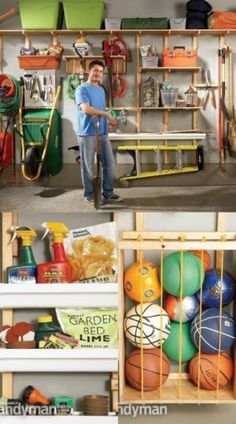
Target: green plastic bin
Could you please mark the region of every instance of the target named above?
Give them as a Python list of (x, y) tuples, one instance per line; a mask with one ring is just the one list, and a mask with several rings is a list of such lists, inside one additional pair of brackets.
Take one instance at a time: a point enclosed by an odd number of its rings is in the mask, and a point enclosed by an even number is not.
[(22, 25), (22, 29), (57, 29), (58, 25), (59, 17), (59, 0), (19, 0), (19, 6)]
[(64, 13), (65, 17), (66, 26), (68, 30), (85, 29), (100, 29), (102, 24), (105, 6), (105, 3), (102, 1), (97, 0), (97, 1), (92, 0), (92, 1), (86, 0), (88, 1), (74, 0), (63, 0)]

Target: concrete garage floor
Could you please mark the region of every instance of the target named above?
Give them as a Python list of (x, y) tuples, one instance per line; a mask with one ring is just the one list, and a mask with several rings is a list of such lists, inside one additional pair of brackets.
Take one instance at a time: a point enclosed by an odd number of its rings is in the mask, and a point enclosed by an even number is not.
[[(121, 201), (111, 201), (102, 206), (101, 211), (137, 210), (178, 211), (220, 211), (225, 212), (236, 211), (236, 164), (227, 164), (225, 174), (220, 170), (218, 164), (208, 164), (204, 170), (196, 173), (162, 177), (132, 181), (129, 187), (122, 187), (118, 179), (115, 183), (115, 191), (122, 197)], [(24, 181), (18, 174), (17, 178), (13, 178), (12, 169), (5, 170), (0, 177), (0, 210), (18, 210), (28, 212), (50, 212), (54, 211), (67, 212), (92, 212), (95, 208), (83, 200), (83, 192), (80, 179), (78, 165), (65, 165), (61, 174), (51, 178), (42, 178), (35, 182)], [(130, 170), (130, 166), (118, 166), (117, 175), (121, 175)]]

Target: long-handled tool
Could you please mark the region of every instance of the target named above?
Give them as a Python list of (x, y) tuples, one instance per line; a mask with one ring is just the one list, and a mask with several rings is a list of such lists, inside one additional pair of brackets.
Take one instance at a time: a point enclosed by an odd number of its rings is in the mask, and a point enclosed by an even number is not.
[(0, 15), (0, 23), (17, 14), (17, 12), (16, 8), (13, 8), (13, 7), (9, 9), (8, 8), (7, 12), (4, 13)]
[(223, 139), (222, 130), (222, 113), (220, 104), (221, 104), (222, 93), (223, 89), (222, 80), (222, 49), (218, 49), (218, 87), (219, 85), (218, 94), (218, 141), (219, 161), (219, 165), (222, 171), (225, 172), (224, 163)]
[(99, 121), (96, 117), (95, 127), (96, 131), (96, 176), (93, 178), (92, 183), (93, 188), (94, 204), (95, 209), (99, 209), (101, 205), (101, 199), (102, 201), (101, 192), (101, 174), (100, 155), (100, 144), (99, 125)]

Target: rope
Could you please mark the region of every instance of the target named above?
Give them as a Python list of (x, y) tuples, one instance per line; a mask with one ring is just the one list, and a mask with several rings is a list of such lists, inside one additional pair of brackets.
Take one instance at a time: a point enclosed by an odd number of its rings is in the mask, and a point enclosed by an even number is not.
[(20, 106), (21, 100), (21, 93), (20, 84), (18, 80), (13, 76), (5, 74), (7, 78), (11, 79), (15, 87), (14, 94), (14, 95), (7, 97), (0, 97), (0, 113), (7, 115), (13, 114), (17, 114)]
[[(141, 309), (140, 314), (141, 318), (140, 323), (140, 329), (141, 335), (140, 333), (141, 339), (141, 379), (141, 399), (144, 400), (144, 357), (143, 338), (143, 295), (142, 297), (143, 291), (143, 277), (142, 272), (141, 270), (140, 276), (140, 297), (141, 303), (140, 301)], [(142, 271), (143, 263), (143, 251), (142, 249), (139, 253), (139, 264), (140, 268)], [(139, 240), (139, 241), (143, 241), (142, 237), (140, 235)]]
[[(178, 380), (179, 399), (182, 399), (182, 334), (183, 314), (182, 304), (183, 298), (183, 270), (184, 266), (183, 261), (183, 251), (181, 248), (180, 255), (180, 317), (179, 326), (180, 324), (179, 331), (179, 356), (178, 373), (179, 371), (178, 378), (179, 382)], [(181, 241), (184, 241), (184, 237), (180, 237)]]
[[(224, 250), (221, 251), (221, 256), (220, 275), (220, 295), (219, 322), (219, 338), (218, 349), (217, 368), (217, 384), (216, 395), (217, 401), (219, 398), (219, 392), (220, 374), (220, 358), (221, 354), (222, 336), (222, 307), (223, 309), (222, 301), (223, 292), (222, 290), (223, 286), (223, 282), (224, 262)], [(222, 235), (221, 241), (225, 241), (225, 237), (223, 236)]]
[[(160, 276), (161, 294), (160, 305), (162, 309), (161, 310), (160, 320), (161, 336), (160, 355), (160, 400), (164, 399), (163, 398), (162, 380), (163, 374), (162, 376), (163, 366), (163, 362), (162, 364), (163, 356), (163, 345), (162, 341), (163, 335), (163, 261), (164, 257), (163, 250), (163, 246), (161, 246), (160, 255)], [(160, 242), (163, 243), (164, 241), (164, 237), (161, 236), (160, 238)]]
[[(199, 337), (198, 350), (199, 348), (198, 357), (198, 371), (197, 378), (198, 382), (197, 389), (198, 402), (200, 405), (200, 369), (201, 351), (201, 347), (202, 341), (201, 337), (202, 329), (201, 327), (202, 323), (202, 303), (203, 305), (202, 299), (202, 295), (203, 287), (202, 289), (203, 275), (203, 250), (201, 250), (201, 261), (200, 280), (200, 284), (201, 282), (200, 289), (200, 297), (199, 316)], [(206, 240), (204, 236), (202, 240), (203, 242)]]

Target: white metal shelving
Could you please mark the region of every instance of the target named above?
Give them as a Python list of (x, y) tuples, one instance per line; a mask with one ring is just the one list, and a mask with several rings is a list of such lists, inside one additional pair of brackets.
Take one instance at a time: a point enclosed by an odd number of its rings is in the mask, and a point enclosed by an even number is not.
[(35, 417), (29, 416), (0, 416), (1, 424), (32, 424), (32, 422), (35, 424), (93, 424), (118, 424), (118, 416), (33, 416)]
[(118, 372), (118, 349), (97, 348), (89, 349), (84, 348), (68, 350), (62, 349), (5, 349), (1, 348), (0, 351), (0, 372), (72, 372)]
[(206, 138), (206, 133), (172, 133), (164, 132), (162, 133), (109, 133), (109, 139), (112, 141), (118, 141), (123, 140), (127, 141), (138, 140), (156, 140), (154, 141), (161, 140), (205, 140)]
[(70, 284), (25, 284), (0, 284), (0, 308), (30, 308), (53, 307), (117, 307), (118, 303), (118, 284), (114, 283), (107, 283), (101, 284), (97, 283), (91, 284), (76, 283)]

